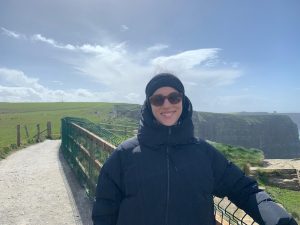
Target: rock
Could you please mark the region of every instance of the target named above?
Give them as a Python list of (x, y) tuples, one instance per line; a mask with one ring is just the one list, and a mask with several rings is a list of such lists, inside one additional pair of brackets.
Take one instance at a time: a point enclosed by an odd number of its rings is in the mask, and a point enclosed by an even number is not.
[(296, 169), (281, 169), (257, 168), (251, 167), (250, 169), (250, 173), (252, 177), (264, 177), (265, 182), (266, 182), (270, 185), (275, 186), (279, 188), (283, 188), (291, 190), (300, 191), (300, 185), (298, 176), (297, 171)]

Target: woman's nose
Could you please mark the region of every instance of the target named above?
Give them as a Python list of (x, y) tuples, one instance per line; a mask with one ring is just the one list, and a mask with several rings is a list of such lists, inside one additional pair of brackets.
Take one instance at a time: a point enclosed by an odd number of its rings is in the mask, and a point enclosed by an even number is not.
[(167, 97), (166, 99), (165, 97), (164, 102), (162, 106), (164, 106), (164, 107), (172, 105), (169, 101)]

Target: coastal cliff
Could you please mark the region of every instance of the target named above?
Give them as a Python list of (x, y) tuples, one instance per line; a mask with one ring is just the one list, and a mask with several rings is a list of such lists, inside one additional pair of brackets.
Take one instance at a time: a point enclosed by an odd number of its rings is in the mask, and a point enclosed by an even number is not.
[[(287, 115), (276, 113), (244, 113), (228, 114), (204, 112), (198, 112), (194, 111), (193, 117), (195, 136), (204, 139), (226, 144), (241, 146), (248, 148), (256, 148), (260, 149), (264, 152), (265, 158), (273, 159), (278, 158), (296, 158), (300, 157), (300, 142), (297, 124)], [(115, 106), (112, 113), (113, 117), (124, 116), (138, 121), (140, 116), (140, 105), (120, 104)]]
[(195, 135), (201, 138), (227, 144), (243, 146), (249, 148), (257, 148), (263, 150), (265, 158), (293, 158), (300, 157), (300, 143), (297, 125), (287, 115), (271, 114), (254, 115), (232, 114), (209, 113), (201, 112), (194, 112), (193, 119), (195, 127)]

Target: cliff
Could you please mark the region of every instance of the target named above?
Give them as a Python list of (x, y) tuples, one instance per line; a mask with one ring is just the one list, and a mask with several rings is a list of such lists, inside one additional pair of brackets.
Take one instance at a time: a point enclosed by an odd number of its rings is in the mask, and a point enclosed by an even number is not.
[(300, 113), (281, 113), (282, 115), (286, 115), (290, 117), (294, 123), (296, 123), (298, 127), (299, 132), (300, 134)]
[(240, 114), (223, 114), (215, 113), (195, 112), (193, 118), (195, 129), (195, 135), (205, 139), (227, 144), (243, 146), (249, 148), (257, 148), (263, 150), (265, 158), (291, 158), (300, 157), (300, 144), (297, 125), (291, 120), (291, 118), (285, 115), (273, 114), (258, 114), (254, 115)]
[[(200, 138), (231, 145), (242, 146), (248, 148), (257, 148), (263, 150), (265, 158), (293, 158), (300, 157), (300, 143), (297, 125), (292, 120), (289, 116), (276, 113), (271, 114), (262, 112), (260, 113), (250, 113), (228, 114), (201, 112), (193, 112), (193, 119), (195, 130), (195, 135)], [(121, 104), (115, 106), (112, 114), (115, 116), (124, 116), (138, 121), (140, 114), (140, 106), (136, 105), (131, 105)]]

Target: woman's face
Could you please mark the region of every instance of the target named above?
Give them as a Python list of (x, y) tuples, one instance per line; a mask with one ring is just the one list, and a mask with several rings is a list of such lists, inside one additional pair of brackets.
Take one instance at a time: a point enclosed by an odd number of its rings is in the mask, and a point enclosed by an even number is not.
[[(166, 126), (171, 126), (177, 123), (178, 120), (182, 112), (182, 101), (179, 101), (179, 102), (175, 104), (171, 104), (168, 99), (169, 98), (165, 98), (163, 105), (159, 106), (156, 106), (152, 104), (151, 105), (152, 112), (157, 121)], [(175, 92), (178, 93), (178, 91), (171, 87), (161, 87), (154, 92), (152, 96), (157, 95), (167, 96), (171, 93)]]

